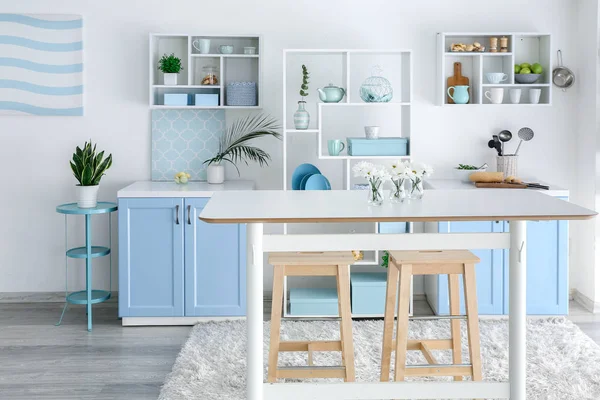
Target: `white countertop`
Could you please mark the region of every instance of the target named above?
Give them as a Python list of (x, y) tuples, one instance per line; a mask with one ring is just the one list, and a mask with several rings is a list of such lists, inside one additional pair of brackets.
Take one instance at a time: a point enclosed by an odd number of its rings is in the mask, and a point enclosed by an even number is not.
[(232, 180), (226, 181), (222, 184), (209, 184), (206, 182), (189, 182), (186, 184), (177, 184), (174, 182), (163, 182), (141, 181), (136, 182), (118, 191), (117, 198), (149, 198), (172, 197), (211, 197), (215, 192), (228, 191), (234, 190), (235, 191), (254, 190), (254, 182), (243, 180)]
[[(491, 190), (495, 191), (500, 189), (483, 189), (475, 187), (474, 184), (465, 182), (455, 179), (426, 179), (424, 182), (425, 189), (434, 190), (462, 190), (464, 189), (469, 190), (473, 189), (482, 190)], [(556, 197), (569, 197), (569, 190), (548, 183), (533, 179), (525, 179), (524, 182), (536, 182), (550, 187), (549, 190), (537, 189), (532, 188), (530, 189), (507, 189), (517, 191), (521, 190), (534, 191), (538, 191), (545, 194)]]
[(528, 220), (566, 220), (587, 219), (597, 215), (594, 211), (576, 205), (541, 193), (535, 190), (501, 189), (459, 190), (439, 190), (426, 191), (423, 199), (397, 204), (386, 202), (381, 206), (368, 206), (364, 192), (356, 190), (312, 191), (291, 191), (275, 190), (236, 192), (227, 191), (216, 193), (199, 216), (204, 221), (216, 223), (230, 223), (261, 222), (265, 223), (344, 222), (408, 222), (431, 221)]

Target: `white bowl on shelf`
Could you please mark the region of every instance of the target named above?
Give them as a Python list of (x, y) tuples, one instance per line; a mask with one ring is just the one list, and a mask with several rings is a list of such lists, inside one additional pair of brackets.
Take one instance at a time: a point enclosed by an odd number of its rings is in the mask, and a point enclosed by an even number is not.
[(484, 168), (472, 170), (461, 169), (455, 168), (453, 170), (455, 179), (457, 179), (463, 182), (467, 182), (468, 183), (470, 182), (469, 177), (472, 173), (477, 172), (485, 172), (488, 168)]

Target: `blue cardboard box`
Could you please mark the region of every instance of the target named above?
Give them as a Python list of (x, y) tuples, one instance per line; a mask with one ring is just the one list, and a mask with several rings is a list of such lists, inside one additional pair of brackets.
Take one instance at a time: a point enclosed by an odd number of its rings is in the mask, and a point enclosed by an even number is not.
[(218, 106), (219, 104), (219, 95), (217, 94), (196, 94), (195, 97), (195, 105), (198, 106)]
[(175, 106), (186, 106), (190, 103), (188, 101), (189, 99), (189, 95), (185, 93), (165, 93), (164, 96), (164, 105)]

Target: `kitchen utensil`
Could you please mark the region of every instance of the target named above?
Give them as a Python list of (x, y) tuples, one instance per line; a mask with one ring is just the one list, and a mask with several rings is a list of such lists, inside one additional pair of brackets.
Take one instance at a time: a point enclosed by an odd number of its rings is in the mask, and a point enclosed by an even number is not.
[(380, 127), (378, 126), (366, 126), (364, 127), (365, 133), (365, 135), (367, 139), (378, 139)]
[(344, 150), (345, 146), (345, 144), (340, 140), (328, 140), (328, 151), (330, 156), (339, 156), (342, 151)]
[(499, 183), (492, 183), (476, 182), (475, 185), (478, 188), (507, 188), (522, 189), (529, 188), (536, 189), (549, 190), (549, 186), (543, 185), (536, 183), (505, 183), (507, 182)]
[(329, 85), (323, 88), (319, 88), (317, 89), (320, 100), (326, 103), (336, 103), (340, 102), (343, 98), (346, 92), (343, 88), (335, 86), (333, 83), (329, 83)]
[(304, 190), (331, 190), (331, 186), (327, 178), (320, 174), (312, 174), (306, 182)]
[(503, 100), (504, 90), (504, 88), (491, 88), (490, 90), (485, 92), (484, 94), (487, 99), (490, 100), (491, 103), (496, 104), (502, 104)]
[(486, 73), (485, 75), (488, 82), (492, 84), (498, 84), (508, 79), (508, 75), (504, 73), (500, 72), (498, 73)]
[(521, 89), (510, 89), (509, 92), (511, 104), (518, 104), (520, 103), (521, 93), (522, 93)]
[(210, 39), (196, 39), (192, 41), (192, 46), (202, 54), (208, 54), (210, 51)]
[(532, 84), (536, 82), (542, 75), (540, 74), (515, 74), (515, 80), (517, 83), (524, 84)]
[[(469, 100), (468, 86), (461, 85), (457, 86), (452, 86), (448, 87), (447, 92), (448, 96), (453, 100), (454, 104), (468, 104)], [(451, 90), (453, 90), (453, 94), (449, 94)]]
[(575, 80), (575, 76), (573, 72), (568, 68), (563, 65), (562, 55), (562, 51), (558, 49), (557, 54), (558, 65), (553, 71), (553, 78), (552, 78), (554, 85), (560, 88), (564, 91), (569, 88), (574, 84)]
[(530, 128), (526, 127), (522, 127), (518, 132), (518, 137), (521, 139), (516, 150), (514, 154), (515, 156), (518, 155), (519, 150), (521, 145), (523, 141), (530, 141), (534, 136), (534, 131)]
[(315, 166), (309, 163), (305, 163), (298, 166), (294, 171), (292, 177), (292, 190), (300, 190), (300, 186), (303, 179), (305, 175), (316, 174), (321, 174), (320, 170)]
[[(469, 78), (462, 76), (462, 64), (459, 62), (454, 62), (454, 75), (447, 78), (447, 88), (453, 87), (460, 86), (469, 86)], [(447, 104), (455, 104), (454, 100), (453, 100), (448, 93)], [(468, 103), (468, 99), (467, 101), (466, 105)]]
[(234, 46), (232, 45), (223, 45), (219, 46), (219, 52), (222, 54), (232, 54), (234, 49)]
[(496, 170), (503, 173), (505, 179), (510, 176), (514, 177), (518, 176), (518, 156), (512, 155), (503, 155), (497, 157), (497, 166)]
[(502, 155), (504, 155), (505, 154), (504, 149), (504, 144), (512, 139), (512, 134), (511, 132), (507, 130), (502, 130), (498, 135), (499, 139), (502, 143)]
[(543, 90), (539, 89), (533, 89), (533, 88), (529, 90), (529, 99), (531, 104), (538, 104), (540, 100), (541, 92)]

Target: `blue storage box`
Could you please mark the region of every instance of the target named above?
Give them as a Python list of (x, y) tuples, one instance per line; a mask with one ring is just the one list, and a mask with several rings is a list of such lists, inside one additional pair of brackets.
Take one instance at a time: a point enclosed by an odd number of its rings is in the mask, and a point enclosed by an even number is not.
[(173, 106), (187, 106), (189, 103), (189, 95), (185, 93), (165, 93), (164, 96), (164, 105)]
[(394, 138), (381, 138), (377, 139), (355, 138), (347, 138), (347, 153), (351, 156), (404, 156), (408, 155), (408, 139), (396, 137)]
[(397, 233), (406, 233), (408, 229), (407, 230), (408, 227), (406, 222), (386, 222), (384, 223), (379, 223), (379, 233), (390, 233), (388, 234)]
[(295, 316), (339, 316), (338, 306), (337, 289), (333, 288), (292, 288), (289, 293), (290, 309), (290, 315)]
[(219, 104), (219, 95), (215, 93), (216, 94), (196, 94), (195, 97), (195, 105), (198, 106), (218, 106)]
[(352, 315), (383, 315), (385, 308), (386, 292), (387, 272), (375, 273), (351, 273), (351, 289)]

